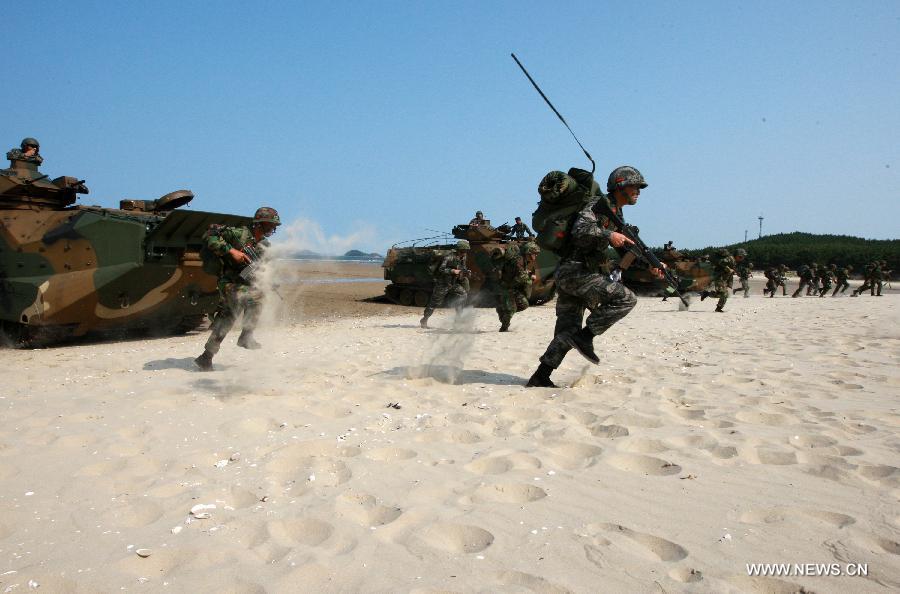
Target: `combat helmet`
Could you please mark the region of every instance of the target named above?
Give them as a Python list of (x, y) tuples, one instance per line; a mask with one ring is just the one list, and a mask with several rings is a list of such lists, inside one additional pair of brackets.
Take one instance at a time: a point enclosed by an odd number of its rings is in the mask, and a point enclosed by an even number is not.
[(39, 141), (32, 137), (26, 137), (21, 141), (20, 146), (21, 150), (26, 150), (30, 146), (35, 147), (39, 152), (40, 146)]
[(253, 219), (253, 224), (264, 223), (270, 223), (276, 226), (281, 224), (280, 218), (278, 213), (274, 208), (268, 207), (259, 207), (255, 213)]
[(742, 248), (738, 248), (735, 253), (735, 256), (745, 257), (748, 255), (747, 254), (746, 250)]
[(537, 244), (533, 242), (528, 242), (523, 246), (522, 251), (523, 255), (539, 254), (541, 250)]
[(470, 245), (469, 241), (465, 240), (459, 240), (456, 245), (456, 250), (459, 251), (466, 251), (470, 250)]
[(607, 192), (611, 192), (615, 189), (630, 185), (635, 185), (642, 189), (646, 188), (648, 185), (640, 172), (635, 168), (631, 166), (619, 166), (610, 173), (607, 184)]

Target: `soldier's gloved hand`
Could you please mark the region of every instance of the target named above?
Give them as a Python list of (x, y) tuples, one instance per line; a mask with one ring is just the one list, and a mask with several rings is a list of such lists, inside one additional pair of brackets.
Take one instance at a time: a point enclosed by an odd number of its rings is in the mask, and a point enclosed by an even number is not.
[(610, 233), (609, 243), (615, 248), (619, 248), (625, 245), (634, 245), (634, 242), (625, 235), (621, 233), (615, 232)]
[(664, 277), (664, 273), (662, 269), (654, 267), (653, 267), (649, 269), (649, 270), (652, 275), (658, 279), (662, 279)]
[(234, 248), (231, 248), (228, 253), (235, 262), (239, 264), (249, 264), (251, 261), (250, 257), (245, 253), (241, 251)]

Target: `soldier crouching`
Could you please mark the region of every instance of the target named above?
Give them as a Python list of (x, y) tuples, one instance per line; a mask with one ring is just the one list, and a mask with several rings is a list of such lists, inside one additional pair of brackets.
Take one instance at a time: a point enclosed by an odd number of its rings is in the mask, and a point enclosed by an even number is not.
[(281, 223), (277, 210), (267, 207), (257, 209), (250, 227), (223, 227), (216, 229), (215, 233), (207, 233), (206, 248), (219, 257), (221, 264), (218, 283), (220, 301), (211, 326), (211, 332), (203, 353), (194, 361), (202, 371), (212, 371), (212, 358), (217, 354), (224, 339), (242, 313), (242, 331), (237, 341), (238, 346), (249, 349), (258, 349), (262, 347), (252, 336), (259, 318), (264, 296), (253, 276), (242, 273), (254, 260), (260, 258), (269, 244), (267, 240)]

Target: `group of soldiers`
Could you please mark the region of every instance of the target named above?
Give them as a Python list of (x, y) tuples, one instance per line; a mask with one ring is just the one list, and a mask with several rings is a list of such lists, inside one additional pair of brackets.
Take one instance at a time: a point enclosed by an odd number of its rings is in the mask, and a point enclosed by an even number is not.
[[(517, 216), (514, 224), (510, 226), (508, 235), (512, 238), (520, 240), (527, 236), (529, 239), (534, 237), (534, 234), (530, 227), (522, 221), (521, 217)], [(485, 219), (482, 211), (477, 211), (474, 218), (470, 219), (469, 226), (477, 227), (490, 226), (490, 220)]]
[[(743, 249), (737, 249), (733, 257), (726, 248), (716, 252), (711, 260), (713, 267), (712, 283), (714, 290), (702, 292), (701, 301), (709, 296), (717, 296), (719, 300), (715, 312), (722, 312), (729, 295), (743, 292), (745, 298), (750, 296), (749, 279), (752, 275), (753, 263), (747, 260), (747, 252)], [(803, 295), (825, 297), (830, 291), (832, 297), (842, 294), (850, 287), (849, 278), (853, 269), (852, 265), (840, 266), (833, 263), (826, 267), (814, 264), (804, 265), (797, 270), (799, 285), (792, 295), (793, 299)], [(854, 298), (869, 289), (871, 296), (881, 296), (884, 283), (890, 276), (886, 260), (876, 260), (865, 266), (864, 283), (850, 294)], [(767, 281), (762, 294), (774, 298), (780, 286), (783, 296), (787, 295), (786, 281), (788, 269), (785, 264), (765, 268), (764, 275)], [(741, 286), (733, 289), (733, 275), (738, 276)]]
[[(527, 242), (520, 248), (517, 243), (506, 244), (505, 248), (495, 247), (491, 253), (491, 262), (485, 276), (483, 289), (492, 295), (496, 303), (496, 310), (501, 324), (499, 332), (508, 332), (513, 315), (528, 308), (532, 285), (536, 278), (535, 267), (540, 248), (534, 242)], [(433, 291), (420, 322), (421, 328), (427, 328), (429, 319), (437, 308), (446, 303), (458, 311), (467, 303), (471, 274), (466, 259), (471, 246), (467, 240), (458, 240), (455, 251), (442, 257), (435, 270)]]

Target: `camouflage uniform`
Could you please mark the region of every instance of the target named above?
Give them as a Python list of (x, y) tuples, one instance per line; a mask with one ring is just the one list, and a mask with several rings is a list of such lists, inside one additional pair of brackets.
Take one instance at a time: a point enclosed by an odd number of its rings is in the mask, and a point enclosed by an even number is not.
[(511, 243), (504, 252), (498, 248), (492, 255), (494, 280), (494, 293), (496, 300), (496, 310), (501, 323), (500, 332), (508, 331), (513, 315), (517, 312), (526, 310), (529, 305), (527, 295), (530, 289), (532, 282), (531, 274), (525, 267), (517, 245)]
[(843, 293), (849, 286), (849, 271), (848, 267), (836, 267), (835, 273), (836, 281), (836, 285), (832, 294), (832, 297), (836, 296), (838, 292)]
[(258, 321), (263, 299), (263, 292), (250, 281), (240, 277), (241, 270), (245, 267), (234, 262), (228, 254), (229, 249), (234, 248), (242, 251), (248, 247), (254, 250), (261, 256), (270, 243), (265, 239), (257, 241), (249, 227), (225, 227), (207, 239), (207, 248), (222, 259), (223, 265), (218, 281), (218, 287), (220, 302), (211, 326), (211, 333), (205, 347), (206, 351), (214, 355), (219, 351), (222, 342), (239, 316), (243, 313), (242, 328), (242, 338), (254, 330)]
[(516, 239), (523, 239), (527, 233), (528, 238), (534, 237), (533, 231), (523, 222), (520, 221), (511, 226), (511, 232)]
[(875, 274), (876, 262), (871, 262), (865, 266), (863, 276), (864, 280), (863, 284), (852, 292), (851, 296), (855, 297), (867, 290), (869, 290), (871, 295), (875, 297)]
[(831, 290), (832, 286), (833, 276), (836, 271), (836, 265), (833, 264), (829, 267), (821, 269), (820, 279), (821, 285), (819, 288), (819, 297), (824, 297), (827, 292)]
[(743, 249), (739, 249), (737, 252), (735, 271), (741, 283), (741, 287), (733, 290), (733, 295), (742, 290), (743, 290), (745, 298), (749, 298), (750, 288), (749, 279), (752, 273), (753, 263), (748, 261), (746, 257), (746, 253)]
[(782, 288), (782, 292), (783, 296), (787, 295), (786, 287), (787, 275), (788, 270), (786, 265), (782, 264), (778, 266), (778, 267), (775, 273), (776, 289), (778, 285)]
[[(423, 317), (420, 321), (420, 325), (425, 329), (428, 320), (436, 308), (440, 307), (449, 296), (449, 304), (459, 311), (465, 304), (468, 294), (468, 285), (466, 259), (465, 255), (460, 256), (457, 251), (442, 257), (435, 274), (435, 282), (430, 300), (424, 311)], [(470, 249), (468, 242), (463, 240), (458, 243), (458, 251)], [(453, 270), (461, 271), (459, 275), (453, 274)], [(465, 248), (459, 247), (465, 243)]]
[(796, 291), (792, 295), (793, 298), (799, 297), (805, 287), (808, 294), (811, 289), (811, 285), (814, 272), (809, 266), (803, 265), (797, 271), (799, 278), (799, 285)]
[(715, 311), (721, 313), (728, 298), (731, 292), (731, 285), (734, 272), (734, 268), (736, 264), (734, 259), (727, 250), (723, 249), (717, 252), (715, 260), (713, 264), (713, 271), (712, 280), (715, 291), (709, 292), (703, 292), (701, 300), (705, 299), (708, 296), (718, 296), (718, 300)]
[(770, 297), (774, 297), (778, 285), (777, 280), (777, 270), (771, 267), (764, 270), (764, 276), (767, 280), (766, 286), (763, 290), (764, 297), (768, 293)]
[(618, 212), (605, 196), (598, 196), (590, 201), (576, 217), (571, 233), (572, 251), (559, 265), (556, 280), (558, 292), (556, 310), (557, 319), (553, 339), (540, 359), (541, 363), (556, 370), (571, 347), (567, 340), (570, 335), (581, 330), (585, 309), (591, 310), (585, 325), (594, 336), (601, 335), (633, 309), (637, 302), (636, 297), (625, 285), (610, 278), (611, 267), (606, 254), (611, 233), (615, 230), (607, 217), (602, 214), (604, 208)]
[[(9, 161), (20, 161), (34, 164), (35, 166), (39, 166), (43, 163), (43, 158), (39, 153), (40, 146), (38, 141), (33, 138), (29, 137), (24, 139), (23, 139), (18, 149), (14, 148), (7, 152), (6, 156)], [(29, 147), (34, 147), (37, 151), (32, 155), (27, 155), (26, 152)]]
[(818, 267), (817, 263), (813, 263), (810, 268), (811, 268), (811, 272), (810, 281), (806, 291), (806, 296), (812, 295), (818, 292), (819, 285), (821, 276), (821, 272)]
[(249, 263), (235, 261), (230, 250), (236, 250), (253, 260), (261, 260), (270, 243), (266, 239), (281, 223), (277, 211), (269, 207), (260, 207), (255, 213), (251, 225), (247, 227), (211, 227), (204, 237), (206, 243), (205, 248), (220, 260), (221, 266), (217, 285), (220, 297), (219, 306), (213, 317), (210, 336), (206, 343), (204, 352), (194, 360), (202, 371), (212, 371), (212, 358), (220, 349), (221, 344), (239, 316), (243, 316), (241, 333), (236, 345), (249, 349), (257, 349), (262, 347), (253, 337), (253, 332), (258, 321), (264, 294), (255, 284), (252, 275), (241, 275), (246, 270), (252, 270)]

